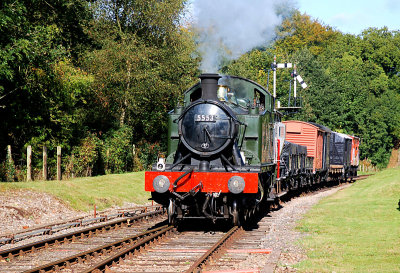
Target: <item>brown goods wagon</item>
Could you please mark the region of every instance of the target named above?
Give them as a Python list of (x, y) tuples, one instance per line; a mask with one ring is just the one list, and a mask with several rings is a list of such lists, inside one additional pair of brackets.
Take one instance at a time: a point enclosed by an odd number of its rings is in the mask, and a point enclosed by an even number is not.
[(351, 166), (357, 166), (358, 168), (359, 162), (359, 150), (360, 138), (355, 136), (349, 135), (352, 139), (351, 157)]
[(323, 136), (325, 132), (320, 128), (312, 124), (302, 121), (293, 120), (289, 121), (284, 121), (286, 128), (286, 141), (305, 146), (307, 147), (307, 157), (313, 158), (313, 172), (320, 171), (323, 167)]

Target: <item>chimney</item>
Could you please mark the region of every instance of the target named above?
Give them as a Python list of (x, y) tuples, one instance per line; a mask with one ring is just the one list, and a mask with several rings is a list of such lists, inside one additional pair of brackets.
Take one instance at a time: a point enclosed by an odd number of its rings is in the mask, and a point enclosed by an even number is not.
[(218, 74), (212, 73), (204, 73), (199, 76), (200, 80), (201, 78), (202, 98), (204, 100), (213, 100), (218, 101), (217, 93), (218, 85), (218, 80), (222, 77)]

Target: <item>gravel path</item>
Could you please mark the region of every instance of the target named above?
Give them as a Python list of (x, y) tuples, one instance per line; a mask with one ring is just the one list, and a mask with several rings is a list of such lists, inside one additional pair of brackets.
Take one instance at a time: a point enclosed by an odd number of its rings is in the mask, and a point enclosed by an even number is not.
[(271, 227), (271, 232), (268, 233), (263, 242), (264, 247), (272, 248), (271, 258), (277, 259), (271, 263), (267, 264), (262, 272), (298, 272), (292, 266), (307, 258), (305, 251), (296, 242), (300, 239), (308, 235), (308, 234), (297, 231), (295, 228), (299, 220), (303, 218), (308, 211), (323, 198), (331, 195), (352, 185), (353, 184), (346, 184), (316, 193), (296, 198), (284, 204), (283, 208), (277, 211), (271, 212), (271, 216), (276, 217)]
[[(60, 200), (49, 194), (27, 190), (7, 190), (0, 193), (0, 237), (7, 234), (48, 224), (60, 222), (64, 222), (71, 219), (75, 219), (80, 217), (89, 218), (93, 218), (93, 211), (87, 212), (82, 212), (74, 210)], [(122, 207), (114, 206), (97, 213), (105, 213), (110, 214), (115, 213)], [(122, 208), (131, 208), (139, 205), (132, 203), (125, 203)]]
[(270, 227), (265, 236), (260, 243), (260, 248), (271, 249), (271, 253), (266, 256), (263, 254), (249, 254), (246, 261), (241, 262), (237, 270), (244, 269), (258, 268), (263, 273), (268, 273), (297, 272), (297, 270), (292, 266), (307, 258), (305, 250), (300, 247), (297, 242), (299, 239), (304, 238), (308, 234), (297, 231), (295, 228), (299, 220), (303, 218), (308, 211), (323, 198), (333, 194), (340, 190), (351, 186), (351, 184), (344, 184), (344, 185), (295, 198), (283, 204), (283, 207), (276, 211), (272, 211), (265, 217), (261, 220), (259, 224), (267, 223)]
[(74, 211), (60, 201), (49, 194), (26, 190), (8, 190), (0, 193), (0, 235), (45, 224), (78, 217), (86, 215), (84, 213)]

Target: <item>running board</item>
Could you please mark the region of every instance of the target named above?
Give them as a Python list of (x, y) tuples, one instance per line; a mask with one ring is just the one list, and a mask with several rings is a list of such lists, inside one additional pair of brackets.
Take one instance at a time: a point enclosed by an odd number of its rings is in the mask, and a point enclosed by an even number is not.
[(284, 192), (281, 192), (275, 196), (279, 198), (287, 194), (287, 191), (282, 191)]
[(287, 191), (282, 191), (284, 192), (281, 192), (273, 197), (272, 199), (272, 197), (268, 197), (267, 200), (267, 201), (272, 202), (274, 202), (276, 199), (281, 197), (285, 195), (286, 193), (287, 195)]

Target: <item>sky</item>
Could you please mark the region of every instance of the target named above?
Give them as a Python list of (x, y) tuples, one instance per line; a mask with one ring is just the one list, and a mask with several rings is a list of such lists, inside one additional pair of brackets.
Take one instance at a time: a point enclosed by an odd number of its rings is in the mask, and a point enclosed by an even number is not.
[(320, 22), (328, 25), (344, 33), (348, 33), (356, 35), (361, 34), (362, 31), (370, 27), (375, 27), (380, 28), (386, 26), (391, 30), (400, 30), (400, 0), (334, 0), (297, 0), (297, 7), (301, 13), (306, 13)]

